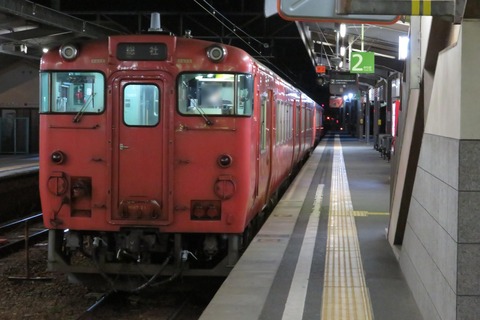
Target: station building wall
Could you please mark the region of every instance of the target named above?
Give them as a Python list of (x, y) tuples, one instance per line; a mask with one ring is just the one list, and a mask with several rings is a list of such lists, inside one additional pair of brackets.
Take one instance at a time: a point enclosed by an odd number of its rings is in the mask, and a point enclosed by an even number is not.
[(476, 63), (480, 49), (478, 38), (480, 31), (480, 21), (465, 20), (458, 30), (458, 41), (441, 52), (438, 59), (427, 115), (420, 154), (404, 239), (400, 255), (400, 264), (421, 312), (426, 320), (476, 319), (480, 313), (480, 132), (479, 128), (480, 116), (480, 105), (478, 97), (480, 90), (480, 64)]
[[(0, 68), (0, 119), (2, 117), (0, 133), (0, 153), (14, 153), (13, 132), (15, 118), (24, 118), (28, 119), (17, 122), (18, 125), (16, 135), (18, 142), (17, 149), (21, 154), (25, 149), (30, 153), (38, 153), (39, 127), (38, 104), (39, 98), (39, 65), (37, 61), (20, 60), (5, 67)], [(25, 127), (28, 127), (27, 137), (24, 133)], [(22, 145), (25, 140), (28, 146)], [(24, 125), (26, 121), (29, 125)]]

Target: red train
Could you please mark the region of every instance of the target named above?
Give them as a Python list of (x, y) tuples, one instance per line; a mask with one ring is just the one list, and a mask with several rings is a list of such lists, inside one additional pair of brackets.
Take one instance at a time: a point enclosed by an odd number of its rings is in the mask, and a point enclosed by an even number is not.
[(314, 146), (318, 121), (322, 116), (320, 107), (298, 90), (240, 49), (231, 46), (165, 34), (154, 33), (142, 35), (112, 36), (107, 40), (64, 46), (46, 53), (41, 60), (40, 145), (40, 188), (44, 222), (49, 230), (49, 269), (65, 272), (83, 281), (100, 274), (113, 286), (119, 285), (123, 276), (150, 277), (149, 283), (160, 274), (225, 275), (237, 260), (243, 246), (251, 236), (251, 231), (262, 218), (262, 210), (276, 199), (280, 187), (307, 156)]

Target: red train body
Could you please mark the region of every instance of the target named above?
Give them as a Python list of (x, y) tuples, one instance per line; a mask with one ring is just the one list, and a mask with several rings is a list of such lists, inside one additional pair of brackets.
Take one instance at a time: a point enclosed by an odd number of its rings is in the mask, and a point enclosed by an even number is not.
[[(158, 275), (160, 271), (168, 273), (213, 274), (226, 274), (239, 255), (243, 242), (248, 241), (250, 227), (257, 222), (263, 209), (276, 198), (279, 188), (314, 147), (320, 109), (314, 102), (240, 49), (194, 39), (157, 34), (146, 35), (114, 36), (106, 40), (65, 47), (47, 52), (41, 60), (40, 143), (40, 190), (45, 224), (49, 229), (49, 268), (80, 276), (98, 273), (109, 279), (109, 274), (124, 275)], [(91, 258), (91, 262), (75, 258), (80, 253)]]

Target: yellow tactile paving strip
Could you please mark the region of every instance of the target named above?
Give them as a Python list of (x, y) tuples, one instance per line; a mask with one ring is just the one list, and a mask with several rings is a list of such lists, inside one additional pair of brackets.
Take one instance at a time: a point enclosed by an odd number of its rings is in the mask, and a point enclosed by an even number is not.
[(353, 216), (357, 216), (356, 217), (360, 216), (364, 216), (381, 215), (389, 215), (389, 213), (387, 212), (379, 212), (361, 211), (353, 211)]
[(334, 154), (332, 172), (332, 181), (330, 195), (330, 204), (324, 282), (324, 287), (322, 309), (322, 320), (363, 320), (373, 319), (370, 297), (366, 285), (354, 216), (354, 212), (351, 199), (341, 145), (339, 137), (336, 135), (334, 146)]

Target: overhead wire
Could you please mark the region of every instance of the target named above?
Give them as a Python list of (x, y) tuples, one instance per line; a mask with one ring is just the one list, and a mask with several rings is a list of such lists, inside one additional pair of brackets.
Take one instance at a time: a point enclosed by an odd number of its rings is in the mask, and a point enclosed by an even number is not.
[[(217, 10), (205, 0), (203, 0), (204, 5), (198, 0), (193, 0), (194, 2), (207, 12), (226, 28), (236, 36), (252, 50), (258, 55), (262, 56), (262, 53), (253, 47), (250, 42), (245, 40), (243, 37), (238, 34), (237, 30), (238, 30), (251, 40), (252, 40), (264, 46), (264, 48), (266, 44), (249, 35), (248, 33), (244, 31), (239, 27), (227, 18)], [(232, 25), (230, 26), (228, 25), (218, 17), (219, 16), (229, 23)], [(205, 7), (206, 4), (209, 8)]]
[[(239, 27), (225, 16), (219, 11), (217, 10), (210, 4), (205, 0), (202, 1), (213, 11), (207, 11), (210, 13), (214, 15), (218, 15), (233, 26), (233, 30), (228, 29), (233, 32), (239, 31), (242, 33), (251, 40), (252, 40), (265, 47), (268, 47), (268, 44), (262, 42), (249, 34), (245, 31)], [(206, 8), (202, 6), (202, 5), (198, 3), (198, 0), (194, 0), (197, 4), (206, 10)], [(224, 23), (222, 23), (224, 26), (228, 28)], [(240, 36), (235, 33), (234, 34), (238, 36)]]
[[(267, 64), (278, 73), (279, 73), (287, 80), (298, 87), (298, 83), (294, 80), (283, 70), (279, 68), (270, 61), (268, 57), (264, 56), (261, 52), (252, 46), (250, 42), (245, 40), (237, 31), (239, 31), (245, 35), (248, 39), (253, 41), (261, 45), (265, 48), (268, 48), (268, 44), (261, 41), (252, 36), (232, 22), (214, 7), (205, 0), (193, 0), (195, 3), (208, 13), (227, 29), (237, 37), (241, 41), (247, 45), (257, 56), (256, 58)], [(227, 25), (222, 19), (226, 21), (232, 26)], [(294, 72), (290, 71), (292, 74)], [(223, 19), (218, 18), (220, 17)]]

